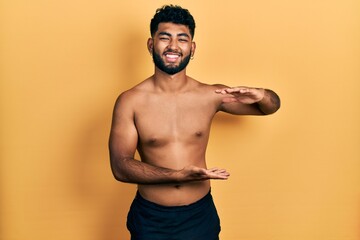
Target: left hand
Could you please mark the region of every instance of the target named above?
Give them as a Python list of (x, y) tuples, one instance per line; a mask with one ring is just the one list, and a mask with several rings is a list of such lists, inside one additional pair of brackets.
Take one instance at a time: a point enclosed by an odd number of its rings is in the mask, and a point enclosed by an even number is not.
[(229, 178), (230, 174), (224, 169), (217, 168), (217, 167), (209, 169), (202, 168), (191, 165), (190, 165), (178, 171), (178, 173), (180, 177), (178, 177), (180, 183), (181, 182), (195, 181), (202, 180), (215, 179), (222, 180), (226, 180)]
[(238, 87), (237, 87), (231, 87), (233, 88), (228, 88), (218, 89), (214, 91), (219, 94), (226, 95), (223, 99), (223, 102), (226, 103), (234, 102), (238, 102), (246, 104), (252, 104), (260, 101), (264, 98), (265, 92), (265, 90), (261, 88)]

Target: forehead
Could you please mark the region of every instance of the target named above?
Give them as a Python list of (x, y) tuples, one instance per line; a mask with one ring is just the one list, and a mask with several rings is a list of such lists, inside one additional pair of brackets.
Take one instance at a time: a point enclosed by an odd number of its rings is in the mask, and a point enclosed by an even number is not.
[(190, 36), (191, 36), (190, 32), (189, 27), (181, 24), (177, 24), (168, 22), (166, 23), (160, 23), (158, 26), (158, 28), (155, 34), (156, 35), (161, 32), (165, 32), (169, 33), (173, 35), (177, 35), (180, 34), (185, 33)]

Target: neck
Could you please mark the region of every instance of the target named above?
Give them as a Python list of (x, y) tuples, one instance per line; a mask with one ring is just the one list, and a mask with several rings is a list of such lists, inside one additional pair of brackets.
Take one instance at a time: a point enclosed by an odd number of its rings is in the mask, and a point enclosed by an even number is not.
[(188, 78), (186, 74), (186, 69), (183, 70), (175, 74), (171, 75), (168, 74), (155, 67), (155, 73), (153, 76), (154, 84), (157, 89), (164, 92), (179, 92), (183, 90), (184, 90), (188, 83)]

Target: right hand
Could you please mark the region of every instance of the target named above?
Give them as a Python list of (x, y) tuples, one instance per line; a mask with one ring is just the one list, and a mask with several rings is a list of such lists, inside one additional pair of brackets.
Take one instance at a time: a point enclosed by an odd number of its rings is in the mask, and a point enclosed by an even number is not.
[(215, 168), (207, 169), (194, 166), (191, 165), (186, 167), (179, 171), (180, 175), (181, 173), (180, 181), (189, 181), (202, 180), (215, 179), (226, 180), (231, 175), (224, 169)]

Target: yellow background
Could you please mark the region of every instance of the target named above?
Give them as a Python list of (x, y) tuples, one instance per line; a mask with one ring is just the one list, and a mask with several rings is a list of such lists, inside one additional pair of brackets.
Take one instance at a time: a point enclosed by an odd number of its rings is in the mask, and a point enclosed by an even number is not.
[[(207, 157), (209, 166), (225, 167), (233, 174), (228, 181), (213, 181), (213, 194), (222, 222), (222, 240), (360, 240), (360, 234), (360, 22), (360, 2), (356, 0), (319, 0), (307, 1), (265, 0), (243, 1), (230, 0), (216, 1), (210, 0), (202, 1), (186, 0), (175, 2), (190, 10), (197, 22), (195, 37), (197, 52), (188, 69), (189, 75), (203, 82), (265, 87), (275, 90), (282, 97), (282, 107), (277, 114), (265, 117), (236, 117), (220, 114), (214, 119)], [(1, 188), (0, 240), (105, 240), (128, 239), (125, 218), (136, 188), (132, 185), (117, 182), (113, 179), (109, 165), (107, 142), (113, 105), (118, 94), (153, 74), (152, 60), (146, 49), (150, 21), (156, 8), (168, 2), (164, 1), (78, 0), (3, 0), (0, 5), (1, 43), (1, 81), (0, 85), (1, 119)]]

